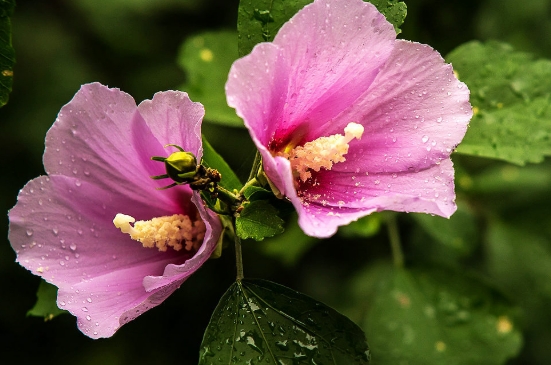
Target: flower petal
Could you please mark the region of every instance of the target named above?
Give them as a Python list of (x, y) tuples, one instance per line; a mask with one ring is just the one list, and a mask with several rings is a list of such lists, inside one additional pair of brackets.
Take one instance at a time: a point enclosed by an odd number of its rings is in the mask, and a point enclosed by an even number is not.
[(273, 43), (281, 49), (283, 59), (289, 72), (286, 105), (282, 119), (282, 124), (274, 138), (283, 140), (290, 138), (284, 134), (295, 132), (285, 126), (291, 126), (295, 129), (306, 123), (305, 140), (317, 139), (334, 117), (347, 108), (369, 87), (392, 51), (396, 34), (394, 28), (372, 4), (359, 0), (317, 0), (301, 10), (282, 27), (275, 38)]
[(197, 157), (199, 162), (202, 155), (201, 138), (201, 123), (205, 113), (202, 104), (190, 100), (187, 93), (176, 91), (157, 92), (151, 100), (146, 100), (140, 103), (138, 109), (140, 113), (145, 120), (148, 127), (161, 145), (174, 144), (181, 146), (187, 151), (192, 153)]
[[(10, 224), (9, 238), (20, 264), (58, 287), (58, 305), (77, 316), (80, 329), (90, 337), (109, 337), (122, 325), (148, 309), (158, 305), (209, 258), (221, 233), (220, 221), (215, 214), (205, 209), (197, 193), (182, 185), (163, 191), (154, 188), (167, 184), (150, 179), (149, 175), (164, 173), (164, 165), (149, 158), (154, 155), (167, 155), (162, 144), (175, 143), (201, 157), (200, 120), (203, 114), (202, 105), (191, 102), (185, 93), (175, 92), (157, 93), (152, 100), (141, 104), (142, 115), (129, 95), (96, 83), (83, 86), (70, 103), (63, 108), (47, 136), (44, 160), (49, 177), (43, 176), (29, 182), (20, 192), (16, 206), (9, 212)], [(165, 252), (144, 248), (114, 226), (113, 219), (117, 213), (125, 213), (140, 220), (181, 213), (188, 215), (194, 220), (198, 212), (206, 225), (205, 239), (197, 253), (170, 250)], [(152, 280), (154, 285), (144, 286), (147, 280)]]
[(372, 4), (357, 0), (343, 0), (338, 2), (327, 0), (317, 0), (301, 10), (280, 29), (273, 43), (263, 43), (256, 46), (250, 54), (238, 60), (233, 64), (226, 87), (228, 102), (244, 120), (254, 139), (266, 146), (274, 139), (287, 143), (291, 140), (302, 139), (314, 139), (320, 136), (320, 131), (327, 129), (324, 125), (348, 107), (372, 82), (392, 50), (395, 34), (394, 28)]
[(376, 211), (388, 210), (406, 212), (417, 212), (434, 214), (449, 218), (456, 211), (454, 185), (454, 175), (453, 164), (449, 158), (425, 170), (407, 172), (370, 174), (361, 176), (353, 173), (343, 173), (321, 174), (317, 176), (319, 184), (308, 189), (305, 196), (292, 201), (299, 213), (299, 223), (305, 233), (318, 237), (329, 237), (337, 231), (338, 226), (344, 225)]
[(361, 174), (381, 172), (397, 172), (424, 169), (446, 159), (465, 135), (468, 123), (472, 116), (472, 109), (469, 102), (469, 89), (454, 76), (452, 66), (446, 63), (438, 53), (430, 47), (425, 45), (399, 40), (391, 56), (369, 89), (344, 113), (334, 120), (333, 125), (326, 133), (342, 133), (343, 128), (352, 121), (362, 124), (365, 130), (360, 141), (353, 141), (346, 162), (335, 165), (334, 171), (349, 172), (359, 170)]
[[(192, 255), (188, 252), (160, 252), (156, 250), (143, 248), (140, 243), (123, 234), (113, 225), (112, 220), (117, 211), (124, 209), (129, 214), (137, 216), (150, 215), (158, 216), (176, 213), (172, 211), (162, 211), (156, 207), (129, 201), (122, 196), (86, 182), (77, 187), (74, 178), (56, 175), (49, 177), (43, 176), (29, 182), (20, 192), (16, 206), (9, 212), (10, 226), (9, 239), (17, 254), (17, 260), (20, 264), (59, 288), (59, 293), (68, 293), (72, 300), (64, 299), (61, 308), (66, 309), (82, 320), (89, 316), (102, 316), (100, 308), (96, 308), (93, 303), (87, 303), (87, 299), (112, 291), (112, 299), (120, 308), (127, 310), (136, 306), (135, 299), (125, 293), (121, 295), (116, 294), (114, 287), (102, 287), (100, 278), (119, 272), (133, 272), (139, 278), (130, 278), (122, 274), (117, 276), (121, 283), (127, 280), (138, 283), (139, 287), (132, 289), (132, 293), (145, 292), (142, 282), (146, 275), (161, 275), (169, 263), (183, 263)], [(100, 322), (100, 328), (95, 329), (104, 337), (112, 335), (102, 331), (108, 327), (114, 330), (118, 328)], [(87, 292), (76, 293), (74, 287), (83, 282), (89, 283)], [(177, 213), (195, 214), (181, 209)], [(87, 308), (86, 314), (81, 309), (84, 303)]]

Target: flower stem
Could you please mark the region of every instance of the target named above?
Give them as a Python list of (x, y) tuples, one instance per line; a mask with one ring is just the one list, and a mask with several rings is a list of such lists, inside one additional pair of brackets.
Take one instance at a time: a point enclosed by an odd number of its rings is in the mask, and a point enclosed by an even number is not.
[(394, 266), (401, 269), (404, 265), (404, 256), (401, 245), (399, 231), (395, 214), (387, 215), (387, 221), (386, 219), (387, 226), (390, 242), (392, 253)]
[(260, 152), (257, 151), (255, 157), (250, 174), (248, 180), (249, 181), (254, 179), (257, 175), (260, 168), (260, 165), (262, 161), (262, 158)]
[(217, 190), (219, 198), (226, 203), (231, 206), (236, 204), (240, 202), (240, 196), (239, 196), (220, 186), (217, 186)]
[(239, 281), (243, 279), (244, 277), (243, 269), (242, 252), (241, 240), (240, 239), (236, 233), (235, 238), (235, 244), (236, 264), (237, 272), (236, 276), (236, 280)]

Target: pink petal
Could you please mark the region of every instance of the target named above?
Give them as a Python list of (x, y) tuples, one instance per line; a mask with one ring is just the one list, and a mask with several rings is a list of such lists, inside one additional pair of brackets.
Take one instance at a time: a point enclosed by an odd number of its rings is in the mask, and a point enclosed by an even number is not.
[[(58, 305), (77, 316), (80, 329), (92, 338), (109, 337), (122, 325), (148, 309), (158, 305), (209, 258), (221, 233), (221, 225), (215, 214), (206, 210), (197, 194), (187, 187), (179, 186), (166, 190), (155, 190), (156, 186), (168, 184), (155, 182), (148, 175), (164, 173), (164, 164), (149, 160), (152, 155), (168, 155), (162, 144), (175, 143), (200, 156), (201, 150), (199, 122), (203, 112), (202, 106), (191, 102), (185, 93), (169, 92), (156, 94), (153, 101), (143, 103), (145, 121), (130, 96), (114, 89), (109, 89), (99, 84), (84, 85), (72, 101), (63, 108), (57, 120), (48, 133), (44, 161), (49, 177), (43, 176), (29, 182), (20, 192), (16, 206), (9, 212), (10, 224), (9, 240), (17, 253), (17, 259), (20, 264), (58, 287)], [(185, 251), (160, 252), (154, 249), (146, 249), (116, 228), (111, 221), (118, 212), (128, 214), (140, 220), (181, 213), (194, 217), (198, 211), (207, 227), (203, 244), (195, 255)], [(108, 106), (116, 108), (102, 113)], [(153, 280), (154, 286), (145, 283)], [(172, 125), (163, 127), (157, 124)]]
[(344, 0), (338, 1), (318, 0), (304, 8), (280, 29), (273, 43), (258, 44), (249, 55), (238, 60), (233, 64), (226, 87), (228, 102), (244, 120), (254, 139), (265, 146), (273, 139), (285, 141), (294, 138), (314, 139), (320, 136), (318, 129), (323, 131), (324, 125), (350, 105), (373, 81), (391, 51), (395, 35), (393, 27), (371, 4), (358, 0)]
[(364, 125), (365, 131), (360, 141), (353, 141), (346, 162), (335, 165), (333, 171), (352, 172), (359, 170), (360, 174), (382, 172), (397, 172), (424, 169), (435, 164), (448, 157), (465, 134), (472, 112), (469, 102), (469, 89), (453, 75), (452, 66), (445, 63), (441, 56), (429, 46), (400, 40), (396, 44), (394, 51), (370, 88), (364, 94), (333, 122), (326, 134), (342, 133), (345, 126), (352, 121)]
[(288, 138), (286, 134), (295, 132), (286, 130), (288, 126), (296, 129), (305, 124), (305, 140), (311, 140), (319, 137), (327, 124), (337, 115), (352, 104), (370, 85), (392, 51), (396, 35), (394, 28), (372, 4), (359, 0), (318, 0), (302, 9), (282, 27), (275, 38), (273, 43), (281, 49), (282, 56), (288, 71), (288, 86), (286, 104), (275, 139), (284, 140)]
[(204, 108), (200, 103), (191, 101), (186, 92), (173, 91), (157, 92), (151, 100), (146, 100), (140, 103), (138, 109), (152, 133), (162, 146), (169, 144), (175, 144), (181, 146), (187, 151), (192, 153), (197, 157), (199, 162), (202, 155), (201, 132), (201, 123), (204, 116)]
[(448, 158), (424, 170), (407, 172), (389, 173), (378, 173), (361, 176), (354, 174), (337, 173), (318, 174), (319, 185), (309, 188), (301, 199), (291, 199), (299, 214), (299, 223), (305, 233), (318, 237), (329, 237), (337, 231), (338, 226), (345, 225), (375, 211), (388, 210), (404, 212), (417, 212), (434, 214), (446, 217), (451, 216), (456, 209), (454, 187), (454, 173), (452, 161)]

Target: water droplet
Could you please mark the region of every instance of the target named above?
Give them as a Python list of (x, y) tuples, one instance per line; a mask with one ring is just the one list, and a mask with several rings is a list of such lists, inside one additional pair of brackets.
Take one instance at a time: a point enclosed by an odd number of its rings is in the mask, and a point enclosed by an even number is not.
[(91, 304), (92, 300), (90, 297), (86, 299), (89, 304), (90, 302)]
[(426, 135), (425, 134), (422, 138), (422, 142), (425, 143), (429, 140), (429, 137)]
[(61, 306), (65, 306), (66, 304), (66, 302), (62, 301), (59, 303)]
[(27, 229), (26, 232), (27, 236), (29, 236), (29, 237), (33, 235), (33, 230), (31, 229)]
[(83, 307), (81, 308), (83, 312), (88, 312), (88, 308), (87, 307)]
[(57, 228), (53, 228), (52, 231), (55, 236), (57, 236), (59, 232)]
[(75, 186), (79, 187), (83, 184), (79, 181), (81, 180), (76, 180), (75, 182)]
[(436, 121), (438, 122), (436, 123), (440, 123), (444, 120), (443, 119), (442, 117), (438, 117)]
[(88, 315), (87, 314), (86, 319), (89, 321), (91, 321), (91, 317)]
[(77, 249), (77, 245), (75, 243), (71, 243), (73, 244), (70, 244), (70, 248), (73, 252), (74, 251)]

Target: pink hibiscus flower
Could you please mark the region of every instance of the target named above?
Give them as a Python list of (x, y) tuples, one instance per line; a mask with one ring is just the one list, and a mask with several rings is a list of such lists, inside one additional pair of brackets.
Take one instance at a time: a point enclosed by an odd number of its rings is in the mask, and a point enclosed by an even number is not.
[(299, 215), (299, 224), (308, 235), (326, 238), (335, 233), (338, 227), (376, 211), (387, 210), (429, 213), (448, 217), (456, 210), (453, 178), (454, 172), (450, 154), (463, 137), (472, 114), (468, 88), (455, 77), (452, 69), (435, 50), (425, 45), (396, 39), (394, 28), (374, 6), (361, 0), (317, 0), (302, 9), (282, 27), (272, 43), (259, 43), (250, 54), (236, 61), (232, 66), (226, 87), (227, 101), (242, 118), (263, 158), (263, 168), (272, 185), (294, 205)]
[(221, 225), (216, 215), (205, 209), (198, 193), (183, 185), (165, 190), (155, 189), (166, 185), (166, 181), (153, 180), (149, 177), (166, 173), (165, 165), (149, 158), (169, 154), (163, 146), (170, 143), (178, 145), (201, 159), (202, 153), (200, 125), (205, 111), (201, 104), (191, 102), (186, 93), (172, 91), (157, 93), (152, 100), (147, 100), (136, 106), (134, 99), (126, 93), (95, 83), (83, 86), (71, 101), (61, 109), (57, 119), (47, 134), (44, 164), (48, 176), (41, 176), (29, 182), (20, 192), (16, 206), (9, 213), (10, 227), (9, 238), (21, 265), (59, 288), (57, 304), (77, 317), (79, 329), (92, 338), (109, 337), (124, 324), (162, 302), (208, 259), (215, 248), (221, 232)]

